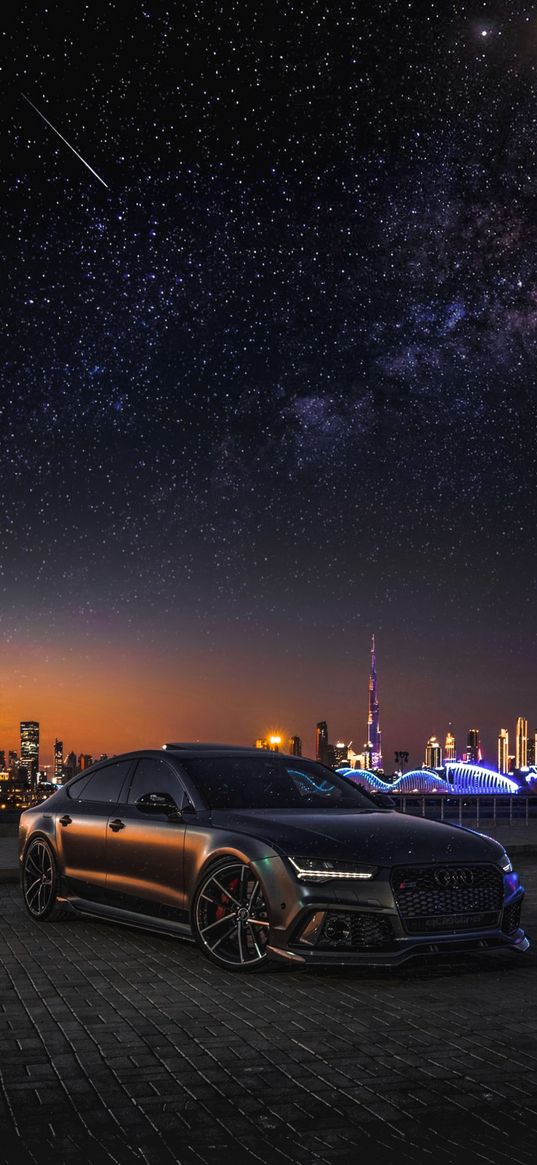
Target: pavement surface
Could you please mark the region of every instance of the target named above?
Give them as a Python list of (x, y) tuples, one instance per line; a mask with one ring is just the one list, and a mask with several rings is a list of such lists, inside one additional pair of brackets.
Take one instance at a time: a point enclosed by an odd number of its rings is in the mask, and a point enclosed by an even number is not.
[(216, 1165), (256, 1163), (267, 1165), (398, 1165), (402, 1163), (520, 1165), (534, 1163), (537, 1135), (537, 858), (529, 855), (517, 862), (528, 892), (523, 921), (535, 944), (528, 954), (479, 955), (447, 962), (415, 962), (391, 971), (275, 971), (241, 978), (216, 968), (191, 944), (113, 925), (76, 919), (47, 924), (36, 924), (26, 915), (16, 884), (0, 886), (0, 1161), (5, 1165), (88, 1163)]

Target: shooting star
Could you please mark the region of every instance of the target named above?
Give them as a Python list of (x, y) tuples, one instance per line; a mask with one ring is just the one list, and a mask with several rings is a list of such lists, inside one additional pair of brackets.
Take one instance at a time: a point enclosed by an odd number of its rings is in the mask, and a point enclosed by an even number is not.
[(59, 131), (26, 95), (22, 93), (24, 99), (42, 119), (57, 135), (64, 143), (98, 180), (106, 189), (110, 189), (106, 183), (82, 156), (67, 140)]

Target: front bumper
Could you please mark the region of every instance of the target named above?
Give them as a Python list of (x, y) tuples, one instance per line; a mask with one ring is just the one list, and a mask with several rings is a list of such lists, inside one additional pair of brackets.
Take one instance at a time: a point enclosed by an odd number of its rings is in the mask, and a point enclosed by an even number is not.
[[(273, 910), (268, 952), (273, 959), (296, 965), (389, 967), (417, 957), (431, 957), (491, 953), (507, 949), (524, 952), (530, 945), (518, 919), (525, 892), (516, 874), (510, 873), (503, 877), (503, 900), (494, 911), (477, 911), (474, 917), (469, 913), (427, 918), (423, 929), (412, 919), (405, 918), (396, 901), (391, 882), (393, 871), (384, 868), (370, 881), (358, 883), (344, 880), (327, 884), (301, 883), (289, 872), (284, 862), (276, 860), (266, 864), (262, 876), (270, 901), (277, 904)], [(332, 943), (329, 937), (333, 932), (335, 939)]]
[(523, 953), (528, 950), (530, 943), (521, 928), (512, 935), (507, 936), (500, 931), (478, 932), (461, 936), (443, 936), (432, 941), (432, 937), (400, 941), (394, 950), (364, 952), (337, 950), (307, 950), (296, 947), (283, 948), (269, 944), (267, 952), (272, 959), (289, 965), (302, 966), (311, 965), (329, 967), (356, 966), (371, 967), (394, 967), (410, 959), (429, 957), (454, 957), (461, 955), (492, 953), (508, 949)]

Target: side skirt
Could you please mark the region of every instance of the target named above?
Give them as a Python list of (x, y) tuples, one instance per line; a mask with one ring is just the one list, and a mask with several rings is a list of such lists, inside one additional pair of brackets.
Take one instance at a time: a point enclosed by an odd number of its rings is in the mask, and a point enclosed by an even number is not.
[(195, 941), (189, 924), (168, 920), (160, 920), (154, 916), (130, 911), (99, 903), (94, 903), (85, 899), (77, 898), (68, 898), (66, 900), (76, 913), (102, 921), (114, 922), (139, 929), (148, 930), (157, 934), (180, 937), (194, 943)]

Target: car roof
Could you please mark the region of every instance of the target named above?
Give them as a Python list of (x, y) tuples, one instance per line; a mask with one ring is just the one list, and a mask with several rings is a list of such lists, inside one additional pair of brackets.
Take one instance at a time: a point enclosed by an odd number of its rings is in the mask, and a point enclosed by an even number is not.
[[(91, 767), (93, 769), (124, 760), (132, 760), (138, 757), (159, 757), (165, 751), (169, 754), (177, 753), (184, 757), (195, 757), (201, 754), (215, 756), (234, 755), (249, 756), (253, 757), (262, 755), (283, 756), (287, 754), (250, 747), (205, 743), (170, 743), (158, 748), (142, 748), (118, 754), (108, 756), (105, 760), (96, 761)], [(89, 766), (86, 772), (90, 771)]]
[(214, 751), (247, 752), (270, 751), (268, 750), (259, 750), (252, 746), (243, 746), (228, 744), (205, 742), (181, 742), (177, 743), (166, 743), (163, 747), (164, 750), (196, 751)]

